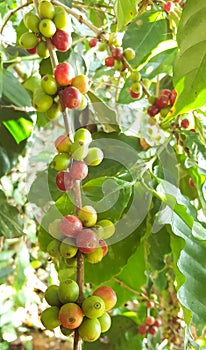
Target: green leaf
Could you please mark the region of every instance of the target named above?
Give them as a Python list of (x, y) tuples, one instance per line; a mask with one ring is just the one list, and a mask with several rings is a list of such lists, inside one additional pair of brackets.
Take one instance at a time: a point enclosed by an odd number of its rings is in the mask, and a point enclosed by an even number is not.
[(169, 254), (171, 250), (170, 247), (170, 237), (165, 227), (163, 227), (159, 232), (151, 234), (148, 239), (149, 248), (148, 255), (148, 261), (151, 267), (156, 271), (162, 270), (165, 266), (165, 255)]
[(90, 264), (86, 262), (85, 269), (85, 278), (86, 282), (91, 283), (97, 286), (101, 284), (110, 280), (114, 276), (120, 273), (121, 269), (127, 264), (129, 258), (136, 250), (140, 240), (142, 234), (142, 230), (140, 226), (140, 228), (136, 230), (126, 238), (121, 240), (117, 243), (110, 245), (109, 249), (107, 254), (101, 262), (97, 264)]
[(101, 124), (104, 131), (108, 133), (111, 132), (118, 132), (120, 131), (118, 123), (117, 118), (116, 112), (105, 104), (102, 100), (93, 93), (90, 91), (87, 93), (89, 98), (92, 103), (92, 106), (98, 119)]
[(9, 238), (15, 237), (22, 236), (23, 232), (23, 221), (20, 217), (18, 210), (14, 207), (8, 204), (5, 196), (3, 192), (1, 190), (0, 192), (0, 235)]
[(83, 350), (126, 350), (124, 349), (133, 350), (142, 350), (142, 342), (139, 337), (137, 333), (137, 324), (133, 320), (128, 317), (122, 316), (112, 316), (112, 326), (106, 334), (107, 338), (107, 342), (103, 342), (100, 337), (100, 339), (93, 343), (83, 343)]
[(126, 0), (128, 1), (122, 0), (116, 0), (114, 8), (117, 20), (117, 31), (123, 31), (128, 23), (132, 21), (132, 20), (137, 14), (137, 7), (138, 3), (142, 0)]
[(3, 125), (7, 128), (18, 144), (29, 137), (32, 131), (33, 124), (32, 121), (22, 118), (20, 118), (16, 120), (10, 120), (3, 122)]
[(90, 205), (94, 206), (98, 214), (98, 219), (106, 218), (116, 222), (121, 218), (122, 214), (126, 208), (132, 194), (132, 186), (131, 184), (113, 177), (104, 177), (100, 178), (97, 178), (89, 181), (84, 184), (83, 187), (82, 197), (83, 205)]
[[(158, 54), (152, 57), (146, 65), (144, 67), (142, 72), (141, 70), (141, 74), (144, 75), (145, 73), (145, 77), (149, 79), (153, 79), (155, 77), (159, 74), (165, 73), (166, 74), (171, 74), (172, 72), (172, 68), (175, 56), (176, 56), (177, 52), (177, 48), (172, 48), (166, 49)], [(166, 45), (167, 42), (161, 44)]]
[(3, 74), (3, 96), (5, 96), (10, 102), (10, 103), (20, 107), (25, 106), (31, 106), (31, 97), (18, 80), (12, 73), (8, 71), (4, 71)]
[(204, 32), (206, 25), (206, 4), (204, 0), (200, 0), (196, 2), (189, 0), (184, 8), (179, 25), (178, 30), (177, 38), (179, 50), (174, 66), (174, 84), (178, 94), (177, 100), (175, 104), (176, 114), (184, 113), (202, 106), (205, 104), (205, 95), (206, 77), (205, 73), (206, 65), (206, 49)]
[(6, 268), (0, 268), (0, 284), (4, 283), (4, 282), (8, 277), (9, 276), (13, 274), (14, 272), (15, 271), (11, 268), (10, 268), (4, 267)]
[[(114, 280), (116, 281), (114, 288), (117, 294), (118, 300), (118, 305), (121, 305), (129, 299), (125, 299), (124, 290), (128, 287), (132, 289), (137, 292), (140, 291), (142, 286), (146, 284), (146, 276), (145, 272), (146, 268), (145, 261), (145, 254), (144, 241), (142, 240), (138, 246), (136, 251), (129, 259), (127, 263), (123, 268), (119, 275), (115, 276)], [(145, 224), (141, 225), (142, 230), (142, 234), (144, 233), (145, 229)], [(130, 291), (130, 298), (136, 294), (130, 290)], [(134, 267), (136, 267), (138, 273), (134, 273)], [(117, 285), (120, 285), (118, 289)]]
[(13, 287), (18, 291), (20, 291), (26, 280), (25, 269), (29, 266), (30, 262), (30, 258), (28, 249), (25, 243), (23, 241), (18, 248), (18, 252), (17, 256), (15, 260), (15, 277), (13, 283)]
[(103, 25), (106, 18), (105, 13), (103, 11), (97, 10), (95, 8), (89, 11), (89, 17), (92, 23), (97, 27), (101, 28)]
[(143, 14), (135, 18), (135, 19), (128, 27), (123, 38), (123, 49), (130, 47), (134, 49), (136, 54), (135, 58), (131, 62), (132, 67), (137, 67), (146, 60), (153, 50), (158, 44), (166, 39), (167, 31), (166, 21), (163, 16), (162, 12), (154, 12), (148, 11)]

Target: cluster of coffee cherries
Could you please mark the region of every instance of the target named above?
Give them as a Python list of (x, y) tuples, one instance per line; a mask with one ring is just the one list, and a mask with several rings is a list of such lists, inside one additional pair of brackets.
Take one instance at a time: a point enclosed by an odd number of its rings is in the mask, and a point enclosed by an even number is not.
[(140, 325), (138, 328), (138, 333), (141, 335), (145, 336), (148, 334), (150, 334), (154, 336), (157, 334), (159, 327), (161, 327), (162, 323), (161, 319), (159, 317), (155, 318), (155, 317), (150, 315), (150, 310), (155, 307), (155, 303), (152, 301), (148, 301), (147, 304), (147, 315), (144, 323), (140, 324)]
[(70, 48), (72, 44), (71, 29), (71, 25), (70, 18), (64, 9), (60, 6), (55, 6), (48, 0), (43, 0), (39, 2), (38, 11), (38, 15), (32, 10), (24, 15), (23, 19), (25, 26), (28, 30), (21, 35), (19, 41), (20, 45), (30, 53), (33, 54), (37, 53), (41, 58), (49, 57), (49, 53), (46, 42), (47, 38), (51, 39), (53, 45), (58, 51), (65, 52)]
[(89, 88), (89, 81), (87, 76), (82, 74), (75, 76), (74, 70), (71, 64), (67, 62), (65, 62), (57, 65), (55, 69), (54, 74), (45, 74), (41, 79), (41, 83), (39, 87), (34, 90), (33, 95), (33, 105), (38, 112), (46, 112), (49, 119), (53, 119), (53, 116), (56, 115), (57, 111), (60, 111), (60, 104), (59, 95), (61, 92), (61, 103), (65, 108), (82, 110), (86, 108), (87, 104), (87, 99), (85, 95)]
[[(77, 215), (67, 215), (60, 219), (57, 219), (50, 223), (49, 228), (49, 234), (55, 238), (49, 243), (47, 249), (48, 253), (52, 256), (61, 256), (67, 260), (76, 256), (78, 250), (85, 254), (86, 260), (91, 263), (97, 263), (101, 261), (108, 251), (108, 247), (105, 240), (111, 237), (115, 232), (115, 225), (111, 220), (107, 219), (98, 220), (96, 209), (89, 205), (79, 208)], [(68, 136), (62, 135), (58, 137), (55, 143), (58, 152), (53, 159), (52, 164), (54, 169), (58, 172), (56, 176), (56, 184), (58, 189), (63, 192), (72, 190), (75, 182), (84, 180), (88, 174), (88, 166), (96, 166), (100, 164), (103, 159), (103, 152), (97, 147), (89, 147), (92, 140), (91, 132), (84, 128), (79, 128), (74, 135), (73, 143)]]
[(147, 112), (148, 113), (150, 117), (155, 117), (158, 113), (163, 118), (168, 114), (175, 102), (177, 94), (175, 90), (176, 89), (171, 90), (167, 89), (162, 89), (164, 90), (161, 90), (159, 95), (158, 97), (154, 96), (150, 96), (149, 99), (149, 101), (152, 105), (148, 107)]
[(107, 312), (114, 307), (117, 301), (116, 295), (112, 288), (106, 286), (102, 286), (98, 288), (89, 296), (84, 299), (82, 303), (78, 303), (79, 293), (79, 286), (74, 280), (70, 279), (62, 280), (59, 285), (50, 285), (45, 292), (45, 299), (50, 306), (43, 311), (41, 315), (41, 321), (45, 328), (52, 330), (59, 326), (63, 335), (68, 336), (72, 334), (74, 330), (78, 330), (78, 334), (83, 341), (88, 342), (94, 342), (104, 333), (108, 331), (111, 325), (111, 315)]

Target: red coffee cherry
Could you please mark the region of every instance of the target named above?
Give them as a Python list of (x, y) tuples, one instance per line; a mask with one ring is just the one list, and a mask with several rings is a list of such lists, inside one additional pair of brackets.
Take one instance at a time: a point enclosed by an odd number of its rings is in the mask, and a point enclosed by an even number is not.
[(63, 52), (68, 51), (72, 44), (72, 39), (71, 34), (59, 29), (58, 29), (54, 35), (51, 40), (53, 45), (55, 46), (57, 50)]
[(86, 178), (88, 174), (88, 168), (87, 164), (83, 161), (74, 161), (71, 166), (70, 169), (70, 175), (73, 180), (80, 180), (80, 181)]
[(108, 67), (113, 67), (115, 62), (115, 61), (114, 57), (110, 56), (106, 58), (105, 61), (105, 65)]
[(72, 215), (68, 215), (64, 217), (63, 218), (60, 223), (59, 226), (60, 231), (66, 236), (71, 237), (76, 237), (78, 233), (82, 230), (82, 223), (76, 216)]

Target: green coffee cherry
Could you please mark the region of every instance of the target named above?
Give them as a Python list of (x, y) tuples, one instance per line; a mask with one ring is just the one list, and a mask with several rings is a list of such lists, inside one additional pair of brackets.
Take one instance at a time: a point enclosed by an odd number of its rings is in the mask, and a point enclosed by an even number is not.
[(45, 41), (41, 41), (37, 44), (36, 49), (36, 51), (39, 56), (39, 57), (44, 58), (48, 58), (50, 54)]
[(73, 280), (72, 279), (68, 279), (61, 282), (60, 283), (58, 291), (59, 300), (64, 304), (71, 302), (75, 302), (78, 298), (79, 294), (79, 287), (77, 283)]
[(48, 244), (47, 249), (47, 251), (50, 256), (57, 258), (59, 258), (60, 254), (59, 250), (60, 246), (60, 242), (58, 240), (54, 239)]
[(111, 319), (110, 315), (106, 312), (99, 318), (98, 319), (100, 323), (101, 329), (101, 331), (102, 333), (107, 332), (111, 326)]
[(101, 333), (101, 327), (100, 323), (98, 319), (92, 319), (84, 318), (84, 319), (78, 330), (79, 335), (83, 341), (88, 342), (93, 342), (97, 340), (100, 337)]
[(21, 46), (25, 49), (30, 49), (34, 48), (37, 44), (38, 43), (38, 39), (36, 35), (34, 33), (28, 32), (23, 33), (20, 37), (19, 42)]
[(39, 13), (42, 18), (50, 19), (54, 19), (53, 18), (55, 14), (55, 8), (52, 3), (46, 0), (44, 0), (40, 2), (38, 8)]
[(45, 328), (51, 330), (52, 330), (57, 327), (60, 326), (60, 322), (58, 317), (59, 313), (59, 308), (56, 306), (51, 306), (43, 311), (41, 315), (41, 321)]
[(78, 250), (77, 246), (71, 245), (71, 240), (70, 238), (66, 238), (61, 242), (60, 247), (60, 253), (65, 259), (69, 259), (75, 256)]
[(56, 285), (52, 285), (48, 287), (45, 292), (44, 296), (48, 304), (52, 306), (57, 306), (57, 307), (61, 306), (61, 303), (58, 296), (58, 291), (59, 287)]
[(82, 310), (86, 317), (93, 319), (101, 317), (104, 314), (105, 310), (105, 305), (103, 299), (97, 296), (90, 296), (85, 299), (84, 300), (82, 304)]
[(51, 38), (55, 33), (56, 31), (56, 27), (53, 21), (49, 19), (42, 19), (39, 24), (39, 30), (43, 36), (47, 38)]
[(27, 13), (26, 13), (23, 18), (24, 23), (27, 29), (31, 30), (32, 32), (37, 33), (39, 32), (39, 25), (40, 21), (39, 17), (35, 14), (31, 12)]

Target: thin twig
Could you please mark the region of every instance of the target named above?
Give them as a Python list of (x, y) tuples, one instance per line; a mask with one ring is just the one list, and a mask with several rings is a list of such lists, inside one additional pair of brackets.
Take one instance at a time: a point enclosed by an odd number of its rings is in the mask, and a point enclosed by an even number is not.
[(25, 7), (26, 7), (30, 4), (27, 3), (22, 5), (21, 5), (18, 7), (8, 12), (8, 14), (1, 27), (0, 28), (0, 34), (2, 34), (4, 29), (6, 25), (9, 21), (12, 16), (17, 12)]

